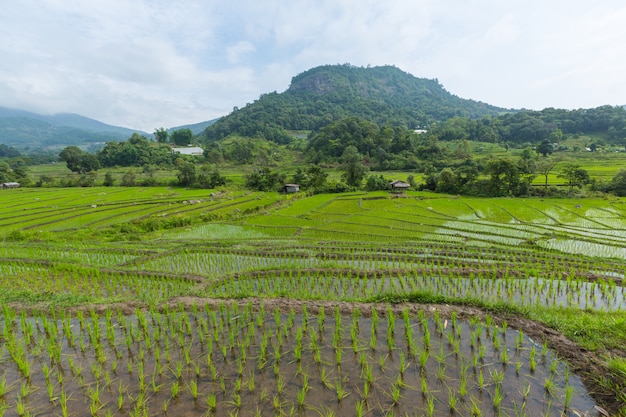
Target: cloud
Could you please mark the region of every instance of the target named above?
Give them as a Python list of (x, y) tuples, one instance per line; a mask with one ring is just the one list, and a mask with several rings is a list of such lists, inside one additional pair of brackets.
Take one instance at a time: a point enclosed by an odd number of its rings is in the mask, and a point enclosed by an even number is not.
[(317, 65), (347, 63), (358, 65), (394, 65), (419, 77), (438, 78), (448, 90), (457, 95), (507, 107), (541, 108), (550, 106), (572, 108), (625, 103), (626, 89), (621, 81), (626, 65), (621, 41), (626, 38), (626, 7), (616, 0), (591, 5), (584, 1), (456, 0), (445, 2), (426, 0), (384, 2), (368, 0), (297, 0), (281, 3), (264, 0), (225, 2), (214, 0), (139, 0), (131, 2), (124, 0), (25, 0), (4, 5), (0, 20), (0, 105), (44, 112), (75, 112), (113, 124), (147, 130), (203, 121), (227, 114), (235, 106), (241, 107), (269, 91), (285, 91), (292, 76)]
[(228, 62), (232, 64), (237, 64), (241, 62), (243, 55), (253, 52), (255, 49), (254, 45), (248, 41), (240, 41), (233, 45), (228, 47), (227, 50)]

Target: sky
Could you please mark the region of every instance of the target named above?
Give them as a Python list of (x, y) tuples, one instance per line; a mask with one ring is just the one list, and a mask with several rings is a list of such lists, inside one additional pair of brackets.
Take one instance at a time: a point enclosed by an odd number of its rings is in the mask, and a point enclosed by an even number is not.
[(548, 107), (573, 109), (626, 104), (626, 3), (621, 0), (522, 0), (174, 0), (4, 0), (0, 17), (0, 106), (46, 114), (77, 113), (106, 123), (147, 132), (219, 118), (256, 100), (262, 93), (286, 91), (293, 76), (320, 65), (349, 63), (358, 66), (393, 65), (419, 78), (437, 79), (452, 94), (506, 108), (542, 109)]

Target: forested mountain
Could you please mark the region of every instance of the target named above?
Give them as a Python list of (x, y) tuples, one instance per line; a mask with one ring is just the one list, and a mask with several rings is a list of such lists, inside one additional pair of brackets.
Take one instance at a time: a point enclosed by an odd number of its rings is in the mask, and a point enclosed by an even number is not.
[(0, 107), (0, 143), (22, 149), (35, 148), (60, 147), (70, 145), (82, 145), (90, 143), (102, 143), (114, 140), (123, 140), (131, 136), (134, 130), (105, 124), (93, 119), (75, 114), (64, 113), (52, 115), (42, 115), (25, 111)]
[(206, 137), (209, 142), (219, 140), (233, 133), (251, 137), (257, 136), (280, 143), (289, 141), (288, 130), (317, 130), (333, 122), (349, 117), (358, 117), (377, 124), (412, 129), (430, 125), (434, 121), (445, 120), (458, 116), (474, 119), (487, 115), (497, 115), (507, 110), (476, 101), (462, 99), (446, 91), (438, 81), (415, 77), (392, 66), (366, 68), (347, 65), (319, 66), (293, 77), (290, 87), (283, 93), (271, 93), (263, 95), (254, 102), (241, 109), (235, 108), (231, 114), (222, 118), (206, 129)]

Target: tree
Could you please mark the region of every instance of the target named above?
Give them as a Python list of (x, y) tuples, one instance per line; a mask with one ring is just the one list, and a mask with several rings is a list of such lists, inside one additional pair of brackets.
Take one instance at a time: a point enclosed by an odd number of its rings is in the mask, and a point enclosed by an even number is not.
[(83, 152), (81, 149), (76, 146), (69, 146), (60, 151), (59, 158), (66, 163), (67, 168), (74, 172), (78, 172), (79, 170), (80, 159), (81, 159)]
[(541, 154), (546, 158), (548, 154), (552, 154), (554, 149), (552, 143), (551, 143), (547, 140), (543, 140), (539, 146), (537, 148), (537, 152)]
[(316, 165), (312, 165), (307, 169), (307, 173), (308, 181), (307, 186), (312, 189), (316, 191), (321, 191), (326, 187), (327, 181), (328, 173), (323, 170), (320, 166)]
[(10, 167), (7, 163), (3, 162), (0, 162), (0, 182), (9, 182), (14, 180), (14, 176), (12, 171)]
[(485, 171), (489, 176), (488, 185), (488, 191), (490, 195), (495, 196), (512, 195), (516, 196), (523, 195), (528, 189), (529, 185), (527, 181), (522, 181), (518, 164), (508, 159), (494, 159), (488, 162)]
[(210, 189), (225, 185), (226, 183), (226, 177), (221, 176), (217, 168), (212, 169), (210, 165), (206, 164), (201, 167), (200, 172), (197, 177), (197, 181), (202, 188), (206, 188)]
[(622, 169), (619, 173), (614, 176), (609, 186), (608, 190), (619, 196), (623, 197), (626, 196), (626, 170)]
[(103, 183), (104, 186), (113, 186), (115, 179), (112, 174), (111, 172), (106, 172)]
[(560, 161), (557, 159), (546, 159), (548, 158), (538, 161), (536, 167), (536, 171), (545, 178), (545, 189), (547, 192), (549, 174)]
[(185, 186), (190, 186), (194, 184), (197, 176), (195, 163), (187, 161), (182, 158), (178, 158), (176, 161), (176, 166), (179, 171), (177, 175), (180, 185)]
[(160, 128), (155, 129), (154, 135), (158, 143), (166, 143), (168, 142), (169, 134), (167, 130), (162, 127)]
[(342, 164), (341, 168), (343, 172), (342, 177), (348, 186), (360, 187), (363, 180), (369, 169), (362, 163), (362, 157), (355, 146), (350, 146), (346, 147), (342, 154), (341, 158)]
[(566, 180), (569, 187), (569, 192), (571, 193), (574, 187), (581, 187), (591, 182), (591, 179), (587, 171), (576, 164), (567, 164), (562, 170), (558, 177)]
[(122, 177), (121, 182), (122, 186), (135, 186), (136, 184), (136, 174), (134, 170), (128, 170)]
[(456, 175), (451, 168), (444, 168), (438, 175), (436, 181), (436, 186), (435, 191), (443, 193), (458, 193), (458, 180)]
[(63, 149), (59, 155), (60, 159), (66, 162), (67, 167), (73, 172), (84, 174), (100, 169), (101, 165), (98, 159), (95, 155), (83, 152), (81, 149), (75, 146), (69, 146)]
[(180, 146), (186, 146), (192, 143), (193, 137), (193, 133), (190, 129), (186, 128), (184, 129), (180, 129), (172, 132), (171, 136), (171, 140), (175, 145)]
[(332, 123), (324, 127), (318, 132), (311, 135), (308, 148), (309, 152), (313, 150), (317, 152), (317, 154), (334, 159), (341, 156), (347, 147), (354, 146), (361, 154), (372, 155), (374, 150), (379, 147), (384, 151), (391, 142), (386, 140), (386, 136), (381, 133), (377, 125), (366, 120), (355, 117), (349, 117)]
[(384, 178), (383, 175), (375, 176), (377, 175), (368, 175), (366, 183), (366, 190), (369, 191), (388, 190), (390, 186), (389, 187), (390, 181)]
[(267, 168), (260, 169), (256, 169), (250, 174), (246, 175), (246, 187), (260, 191), (274, 191), (278, 189), (284, 181), (284, 175), (278, 173)]
[(101, 164), (95, 155), (87, 153), (84, 153), (80, 159), (79, 164), (79, 172), (82, 174), (90, 173), (96, 171), (101, 168)]

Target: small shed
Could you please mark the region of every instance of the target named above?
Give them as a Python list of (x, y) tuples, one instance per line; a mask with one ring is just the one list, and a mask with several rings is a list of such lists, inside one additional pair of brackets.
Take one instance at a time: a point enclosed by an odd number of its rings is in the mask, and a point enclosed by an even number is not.
[(18, 188), (20, 187), (20, 183), (16, 182), (5, 182), (7, 183), (2, 183), (2, 187), (3, 189), (14, 188)]
[(296, 193), (300, 191), (300, 185), (298, 184), (284, 184), (283, 189), (282, 187), (283, 192), (288, 193)]
[(392, 191), (405, 191), (409, 189), (410, 188), (410, 184), (406, 183), (406, 182), (398, 180), (397, 180), (390, 183), (390, 188), (391, 186)]

